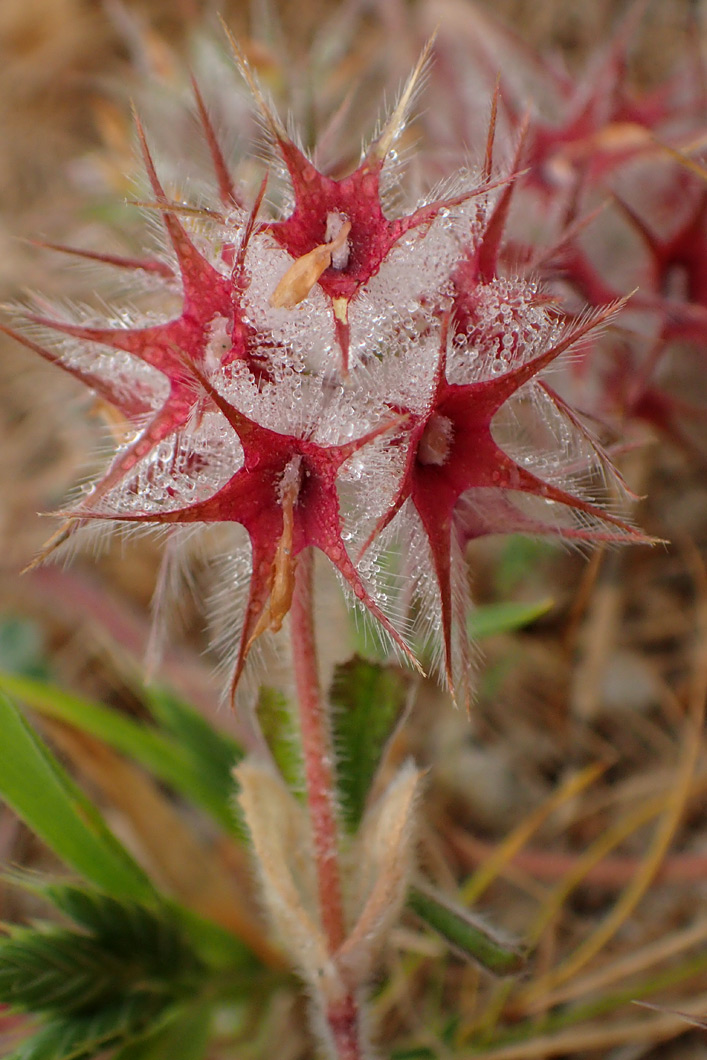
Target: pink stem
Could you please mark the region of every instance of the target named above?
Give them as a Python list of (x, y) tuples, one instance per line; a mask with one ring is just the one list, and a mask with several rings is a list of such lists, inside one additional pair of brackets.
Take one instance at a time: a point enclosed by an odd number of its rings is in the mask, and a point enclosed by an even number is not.
[[(300, 555), (295, 576), (295, 585), (290, 615), (293, 662), (297, 693), (309, 815), (312, 829), (322, 923), (327, 939), (330, 953), (334, 955), (345, 940), (346, 932), (340, 872), (331, 738), (326, 711), (320, 692), (314, 631), (313, 602), (313, 553), (308, 547)], [(361, 1060), (360, 1023), (357, 1001), (353, 993), (347, 993), (344, 997), (326, 1005), (326, 1017), (336, 1050), (337, 1060)]]
[(295, 577), (295, 586), (291, 609), (291, 628), (294, 671), (299, 705), (301, 734), (309, 812), (312, 827), (322, 921), (331, 953), (335, 952), (345, 940), (345, 927), (338, 857), (338, 833), (335, 812), (334, 784), (330, 735), (320, 693), (314, 632), (312, 589), (312, 552), (307, 548), (300, 556)]

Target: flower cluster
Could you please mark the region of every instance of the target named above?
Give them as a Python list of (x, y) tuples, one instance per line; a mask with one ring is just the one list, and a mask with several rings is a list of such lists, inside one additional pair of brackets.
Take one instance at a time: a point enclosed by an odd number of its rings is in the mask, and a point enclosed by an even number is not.
[[(197, 107), (214, 163), (219, 198), (208, 207), (172, 201), (160, 181), (141, 122), (136, 119), (139, 143), (154, 202), (169, 240), (164, 252), (140, 260), (91, 255), (146, 279), (180, 300), (176, 316), (147, 320), (121, 308), (108, 323), (84, 317), (33, 313), (17, 338), (79, 379), (120, 415), (121, 443), (105, 472), (70, 512), (65, 538), (88, 528), (95, 521), (163, 527), (170, 535), (166, 564), (195, 529), (222, 523), (227, 529), (231, 574), (246, 576), (246, 599), (234, 615), (233, 691), (253, 643), (266, 631), (278, 631), (290, 607), (297, 556), (316, 547), (330, 560), (355, 603), (376, 622), (397, 649), (415, 663), (422, 636), (432, 635), (442, 672), (453, 692), (468, 697), (469, 650), (464, 626), (469, 599), (463, 552), (470, 539), (497, 532), (550, 533), (582, 541), (642, 539), (610, 506), (622, 485), (604, 452), (547, 378), (547, 370), (618, 310), (618, 300), (580, 318), (568, 318), (536, 284), (506, 273), (501, 258), (505, 224), (519, 174), (493, 180), (493, 119), (482, 170), (459, 173), (444, 191), (400, 211), (390, 207), (399, 179), (395, 152), (428, 57), (425, 51), (392, 113), (352, 174), (339, 179), (320, 172), (275, 116), (234, 42), (234, 52), (267, 128), (271, 168), (253, 204), (235, 187), (197, 87)], [(289, 199), (265, 208), (266, 184), (277, 179), (289, 189)]]
[[(568, 305), (598, 307), (637, 287), (620, 336), (600, 347), (591, 342), (591, 370), (577, 370), (576, 401), (596, 416), (624, 431), (627, 423), (641, 419), (684, 449), (704, 456), (704, 403), (699, 385), (707, 327), (707, 286), (705, 282), (707, 171), (699, 159), (704, 150), (706, 102), (704, 65), (697, 12), (687, 13), (681, 60), (669, 75), (651, 88), (638, 88), (630, 75), (631, 60), (647, 5), (640, 0), (628, 6), (611, 39), (596, 49), (585, 69), (575, 77), (553, 60), (531, 52), (521, 37), (477, 11), (463, 34), (446, 37), (443, 52), (454, 98), (479, 98), (470, 83), (479, 67), (491, 82), (499, 75), (502, 92), (501, 120), (513, 136), (524, 138), (523, 165), (528, 168), (522, 189), (523, 204), (505, 249), (516, 261), (531, 262), (550, 288), (568, 295)], [(467, 135), (469, 117), (453, 134)], [(477, 63), (468, 62), (471, 48)]]

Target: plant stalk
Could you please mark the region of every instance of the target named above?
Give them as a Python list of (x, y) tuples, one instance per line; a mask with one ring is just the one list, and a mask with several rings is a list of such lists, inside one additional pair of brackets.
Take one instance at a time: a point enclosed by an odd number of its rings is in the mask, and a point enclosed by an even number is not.
[[(291, 611), (291, 638), (305, 775), (307, 803), (312, 831), (321, 917), (330, 955), (334, 956), (344, 941), (346, 933), (339, 858), (339, 843), (330, 727), (320, 688), (315, 640), (313, 594), (313, 552), (309, 547), (299, 555)], [(356, 996), (350, 991), (334, 1001), (325, 1000), (325, 1013), (338, 1060), (363, 1060), (360, 1017)]]

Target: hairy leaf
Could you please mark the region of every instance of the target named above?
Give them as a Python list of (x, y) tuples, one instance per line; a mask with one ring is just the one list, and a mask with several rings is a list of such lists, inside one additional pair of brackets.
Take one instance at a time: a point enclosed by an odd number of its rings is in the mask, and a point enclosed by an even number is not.
[(408, 696), (408, 680), (399, 669), (368, 661), (356, 655), (350, 661), (337, 667), (329, 696), (333, 706), (333, 737), (338, 759), (337, 779), (343, 822), (349, 830), (355, 831), (362, 818), (369, 792), (389, 738), (403, 715)]
[(183, 993), (203, 972), (203, 968), (173, 916), (166, 908), (157, 913), (133, 902), (119, 902), (110, 897), (69, 885), (49, 885), (45, 895), (85, 930), (79, 931), (52, 925), (11, 929), (8, 939), (0, 940), (0, 1000), (16, 1009), (62, 1015), (94, 1012), (135, 993), (168, 998)]
[(108, 1048), (139, 1038), (145, 1034), (159, 1014), (161, 1005), (158, 999), (145, 995), (128, 997), (117, 1003), (87, 1015), (59, 1018), (48, 1023), (37, 1033), (25, 1041), (5, 1060), (88, 1060)]
[(302, 790), (303, 782), (303, 766), (298, 733), (292, 710), (285, 697), (277, 691), (264, 685), (260, 690), (256, 707), (256, 714), (261, 732), (275, 762), (287, 785), (294, 794)]
[(126, 984), (121, 962), (108, 952), (103, 950), (90, 938), (68, 930), (47, 927), (43, 930), (14, 929), (10, 938), (0, 943), (0, 1000), (16, 1009), (32, 1012), (48, 1012), (71, 1014), (97, 1010), (111, 1002)]
[(526, 962), (526, 956), (520, 947), (501, 937), (498, 933), (468, 911), (448, 898), (426, 887), (418, 886), (409, 890), (407, 902), (409, 908), (430, 927), (443, 937), (462, 955), (479, 963), (489, 970), (499, 975), (508, 975), (519, 971)]
[(157, 911), (135, 902), (121, 902), (109, 896), (69, 884), (51, 884), (43, 891), (48, 899), (78, 925), (88, 931), (104, 952), (108, 952), (125, 962), (140, 962), (149, 975), (171, 980), (190, 974), (199, 966), (176, 917), (166, 905)]

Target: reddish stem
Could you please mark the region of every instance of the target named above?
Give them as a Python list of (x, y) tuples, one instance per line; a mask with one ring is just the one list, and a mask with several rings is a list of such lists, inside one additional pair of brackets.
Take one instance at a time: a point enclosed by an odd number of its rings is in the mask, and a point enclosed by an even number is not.
[(308, 805), (313, 835), (322, 922), (328, 940), (330, 952), (335, 952), (345, 940), (345, 927), (338, 857), (338, 833), (335, 812), (334, 784), (330, 735), (320, 692), (314, 632), (312, 589), (313, 557), (310, 549), (305, 549), (299, 558), (291, 610), (291, 629), (294, 670), (299, 708)]
[[(295, 576), (295, 584), (290, 614), (293, 663), (297, 693), (308, 806), (312, 830), (322, 922), (331, 955), (335, 954), (345, 939), (346, 932), (340, 872), (331, 738), (326, 710), (322, 700), (319, 682), (314, 629), (313, 584), (313, 553), (308, 547), (300, 555)], [(337, 1060), (361, 1060), (360, 1020), (357, 1002), (353, 993), (349, 992), (343, 997), (325, 1005), (327, 1022), (335, 1045)]]

